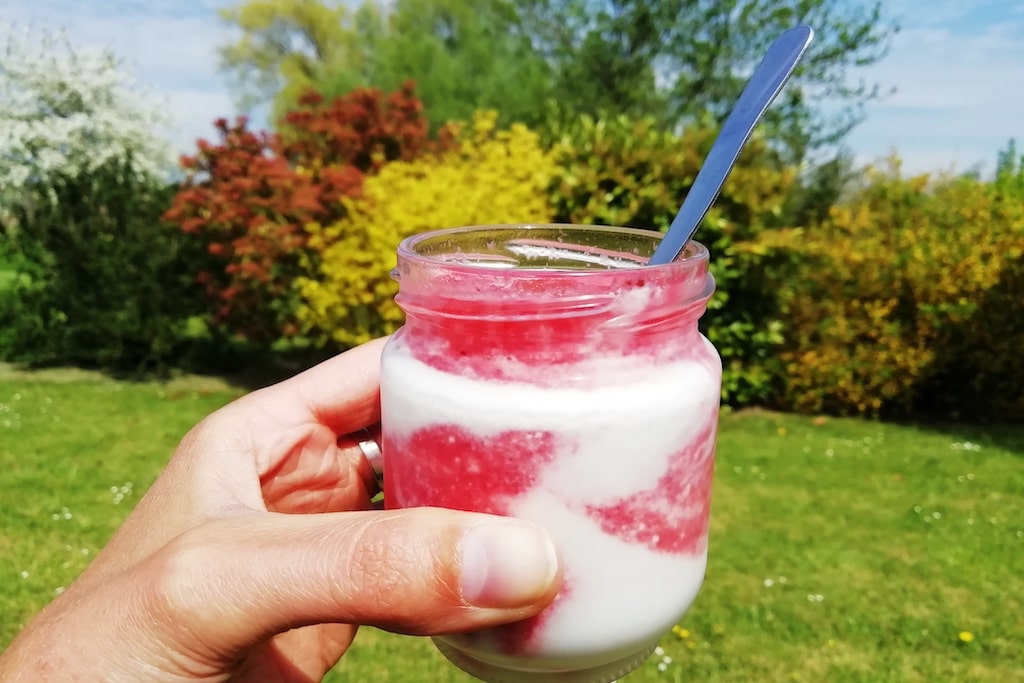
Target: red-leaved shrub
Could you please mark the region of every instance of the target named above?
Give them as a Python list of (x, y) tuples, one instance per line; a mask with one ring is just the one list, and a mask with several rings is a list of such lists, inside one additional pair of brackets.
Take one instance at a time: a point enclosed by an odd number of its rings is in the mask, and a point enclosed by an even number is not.
[(211, 322), (232, 334), (256, 342), (269, 342), (296, 333), (293, 317), (297, 302), (293, 289), (295, 278), (316, 271), (318, 255), (307, 250), (309, 224), (329, 224), (343, 217), (342, 197), (358, 197), (366, 173), (373, 173), (390, 160), (410, 160), (430, 146), (427, 123), (412, 83), (385, 97), (377, 90), (361, 89), (328, 102), (314, 92), (301, 98), (298, 108), (284, 116), (279, 134), (250, 130), (244, 116), (231, 123), (221, 118), (214, 123), (220, 139), (215, 143), (199, 140), (197, 154), (180, 159), (186, 177), (164, 217), (203, 242), (209, 259), (197, 267), (197, 276), (211, 302)]

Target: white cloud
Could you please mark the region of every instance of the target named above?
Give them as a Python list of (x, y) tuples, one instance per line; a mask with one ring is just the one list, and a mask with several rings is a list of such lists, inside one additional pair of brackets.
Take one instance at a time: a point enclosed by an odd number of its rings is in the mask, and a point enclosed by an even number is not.
[[(866, 79), (897, 88), (894, 94), (867, 107), (867, 119), (849, 136), (848, 145), (862, 161), (886, 155), (895, 148), (903, 159), (908, 172), (921, 172), (929, 170), (967, 170), (980, 166), (984, 170), (991, 170), (997, 153), (1011, 137), (1024, 138), (1024, 42), (1024, 20), (1008, 19), (969, 30), (958, 24), (911, 26), (897, 34), (889, 56), (866, 71)], [(936, 8), (940, 14), (953, 3), (944, 3)]]
[(926, 2), (919, 0), (887, 0), (882, 7), (887, 16), (894, 18), (903, 26), (947, 26), (959, 24), (976, 17), (988, 17), (1022, 13), (1020, 4), (1015, 0), (933, 0)]

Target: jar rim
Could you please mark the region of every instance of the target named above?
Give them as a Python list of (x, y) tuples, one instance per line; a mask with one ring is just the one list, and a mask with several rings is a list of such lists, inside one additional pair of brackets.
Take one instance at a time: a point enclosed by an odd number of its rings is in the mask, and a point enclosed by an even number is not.
[[(443, 266), (447, 272), (478, 274), (484, 271), (515, 273), (514, 278), (547, 277), (557, 272), (560, 277), (584, 277), (609, 271), (643, 269), (652, 273), (665, 273), (679, 269), (689, 269), (710, 259), (707, 246), (693, 240), (689, 241), (678, 258), (670, 263), (650, 266), (647, 261), (663, 237), (663, 233), (641, 228), (560, 223), (506, 223), (463, 226), (423, 232), (403, 239), (398, 246), (397, 255), (400, 261), (426, 266)], [(633, 238), (635, 246), (648, 241), (650, 253), (628, 253), (598, 248), (580, 249), (583, 245), (570, 241), (566, 247), (576, 246), (575, 250), (566, 249), (563, 254), (572, 253), (580, 263), (602, 264), (606, 267), (559, 268), (555, 267), (523, 267), (501, 258), (473, 260), (457, 250), (451, 251), (424, 253), (422, 248), (430, 243), (449, 244), (454, 240), (489, 233), (499, 233), (528, 235), (534, 231), (538, 233), (556, 231), (568, 237), (589, 235), (598, 236), (618, 235)], [(532, 246), (534, 250), (546, 248), (535, 242)], [(558, 246), (545, 242), (549, 250)]]

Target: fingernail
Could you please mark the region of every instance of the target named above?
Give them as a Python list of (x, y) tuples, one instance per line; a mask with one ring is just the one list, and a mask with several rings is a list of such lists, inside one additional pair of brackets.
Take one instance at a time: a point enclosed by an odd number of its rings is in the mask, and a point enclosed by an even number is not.
[(461, 586), (463, 598), (473, 606), (489, 608), (517, 608), (532, 604), (548, 593), (557, 575), (559, 562), (556, 549), (547, 533), (533, 524), (516, 520), (483, 523), (470, 529), (463, 537), (461, 546), (462, 560)]

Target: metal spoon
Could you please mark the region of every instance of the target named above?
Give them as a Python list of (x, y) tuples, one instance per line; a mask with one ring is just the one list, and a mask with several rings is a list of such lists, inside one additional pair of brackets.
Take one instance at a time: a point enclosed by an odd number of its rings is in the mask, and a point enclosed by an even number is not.
[(757, 124), (789, 78), (815, 35), (809, 26), (799, 26), (783, 33), (771, 44), (763, 59), (752, 75), (721, 130), (683, 203), (656, 251), (649, 260), (649, 266), (674, 262), (696, 230), (720, 192), (742, 149)]

